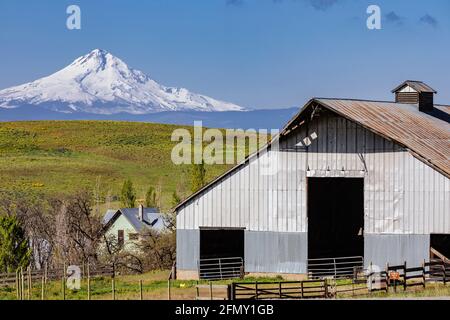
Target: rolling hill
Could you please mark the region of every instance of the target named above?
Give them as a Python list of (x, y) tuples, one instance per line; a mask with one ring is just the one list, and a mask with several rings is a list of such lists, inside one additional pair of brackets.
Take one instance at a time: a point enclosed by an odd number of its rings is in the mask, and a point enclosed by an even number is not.
[[(103, 121), (32, 121), (28, 122), (0, 122), (0, 188), (31, 190), (50, 196), (71, 193), (82, 188), (97, 189), (108, 204), (109, 200), (117, 206), (117, 198), (124, 180), (129, 178), (134, 182), (138, 199), (142, 199), (148, 187), (161, 184), (162, 194), (162, 207), (167, 210), (170, 206), (171, 194), (176, 189), (185, 195), (189, 194), (189, 166), (175, 166), (170, 159), (171, 151), (176, 142), (171, 142), (172, 131), (181, 126), (148, 123)], [(227, 169), (226, 165), (207, 165), (207, 177), (209, 181)], [(192, 132), (193, 127), (184, 127)]]

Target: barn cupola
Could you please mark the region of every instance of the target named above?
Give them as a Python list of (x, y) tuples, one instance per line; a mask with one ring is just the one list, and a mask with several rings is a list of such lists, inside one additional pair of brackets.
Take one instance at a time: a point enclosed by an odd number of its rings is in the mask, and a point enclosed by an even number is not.
[(415, 81), (407, 80), (393, 90), (392, 91), (395, 95), (395, 99), (396, 103), (413, 104), (418, 105), (418, 109), (423, 112), (429, 112), (433, 111), (434, 107), (434, 96), (437, 92), (426, 84), (420, 81)]

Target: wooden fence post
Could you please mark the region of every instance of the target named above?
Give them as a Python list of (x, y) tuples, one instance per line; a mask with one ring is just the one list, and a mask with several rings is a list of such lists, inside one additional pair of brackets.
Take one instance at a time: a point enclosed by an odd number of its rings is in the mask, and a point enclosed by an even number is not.
[(213, 300), (213, 288), (211, 280), (209, 283), (210, 298), (210, 300)]
[(324, 279), (323, 283), (324, 287), (324, 298), (327, 298), (328, 296), (328, 286), (327, 279)]
[(111, 279), (112, 283), (112, 300), (115, 300), (115, 279), (114, 277)]
[(46, 262), (44, 265), (44, 276), (45, 280), (44, 278), (45, 284), (46, 284), (48, 280), (48, 265)]
[[(352, 281), (352, 298), (355, 294), (355, 281)], [(335, 295), (337, 298), (337, 293), (338, 291), (336, 286), (336, 290), (333, 291), (335, 291)], [(335, 285), (337, 286), (337, 282), (335, 279)]]
[(281, 281), (278, 283), (279, 287), (279, 299), (283, 298), (282, 297), (282, 285)]
[(31, 300), (32, 290), (32, 278), (31, 267), (29, 266), (27, 270), (28, 272), (27, 280), (28, 286), (28, 292), (27, 296), (28, 300)]
[(422, 264), (422, 274), (423, 288), (427, 287), (426, 286), (426, 274), (425, 263), (425, 259)]
[(445, 262), (446, 261), (442, 260), (442, 265), (443, 279), (444, 287), (446, 284), (446, 267)]
[(21, 300), (24, 300), (25, 296), (24, 297), (25, 286), (24, 279), (23, 268), (21, 268)]
[(22, 300), (22, 286), (21, 273), (21, 269), (18, 269), (18, 273), (19, 289), (19, 300)]
[(259, 295), (258, 294), (258, 283), (259, 282), (255, 281), (255, 300), (258, 300)]
[(171, 300), (171, 281), (169, 278), (168, 283), (168, 300)]
[(140, 297), (141, 302), (143, 299), (143, 284), (142, 280), (139, 280), (139, 283)]
[(19, 272), (17, 268), (16, 273), (16, 297), (18, 301), (20, 297), (20, 287)]
[(398, 279), (394, 278), (394, 291), (396, 294), (397, 290), (397, 280)]
[(404, 275), (403, 288), (405, 292), (407, 288), (407, 263), (405, 260), (404, 265)]
[(385, 277), (386, 287), (386, 293), (388, 293), (389, 289), (390, 282), (389, 279), (389, 263), (386, 263), (386, 268), (385, 273), (386, 273)]
[(90, 300), (91, 300), (91, 295), (90, 278), (90, 265), (88, 261), (87, 266), (87, 299)]
[(230, 300), (235, 300), (236, 298), (236, 285), (233, 281), (231, 284)]
[(65, 284), (65, 279), (64, 275), (61, 279), (61, 284), (62, 296), (63, 300), (66, 300)]
[(43, 274), (41, 281), (42, 279), (41, 284), (41, 300), (45, 300), (45, 277)]
[(301, 287), (301, 297), (303, 300), (304, 296), (304, 282), (302, 281), (300, 281)]

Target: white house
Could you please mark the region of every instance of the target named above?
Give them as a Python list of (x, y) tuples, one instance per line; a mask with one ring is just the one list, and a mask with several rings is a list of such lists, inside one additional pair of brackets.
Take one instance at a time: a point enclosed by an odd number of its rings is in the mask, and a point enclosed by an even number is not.
[(157, 208), (145, 208), (141, 205), (137, 208), (123, 208), (116, 210), (111, 209), (106, 212), (103, 219), (103, 224), (104, 224), (107, 236), (112, 236), (116, 238), (119, 245), (124, 246), (125, 249), (132, 249), (138, 242), (143, 234), (148, 230), (153, 230), (159, 232), (163, 231), (166, 228), (162, 217)]

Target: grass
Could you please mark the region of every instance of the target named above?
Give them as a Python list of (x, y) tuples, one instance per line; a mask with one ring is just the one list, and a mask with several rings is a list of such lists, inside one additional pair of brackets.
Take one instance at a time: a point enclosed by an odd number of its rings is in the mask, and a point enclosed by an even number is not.
[(391, 298), (395, 299), (412, 298), (450, 298), (450, 285), (445, 285), (445, 286), (441, 283), (429, 283), (424, 290), (421, 286), (413, 287), (408, 287), (405, 292), (401, 287), (397, 288), (397, 292), (394, 292), (393, 288), (389, 288), (389, 293), (383, 292), (382, 291), (362, 296), (368, 298)]
[[(184, 197), (190, 193), (188, 165), (177, 166), (171, 162), (171, 150), (178, 142), (171, 142), (172, 131), (181, 127), (193, 133), (193, 127), (146, 123), (105, 121), (31, 121), (29, 122), (18, 122), (0, 123), (0, 189), (30, 189), (49, 196), (72, 193), (82, 188), (93, 190), (98, 188), (105, 199), (108, 194), (110, 201), (105, 203), (103, 209), (109, 206), (119, 206), (117, 200), (124, 180), (130, 178), (133, 182), (139, 199), (144, 199), (145, 193), (149, 186), (157, 187), (161, 183), (162, 193), (161, 203), (164, 210), (171, 207), (171, 196), (173, 191), (178, 189)], [(211, 180), (228, 169), (231, 165), (207, 165), (207, 181)]]
[[(139, 275), (131, 275), (117, 276), (115, 282), (115, 296), (116, 300), (136, 300), (140, 299), (139, 279), (143, 281), (143, 300), (163, 300), (168, 298), (168, 283), (167, 279), (170, 271), (162, 270), (164, 271), (155, 271)], [(196, 298), (196, 284), (208, 284), (208, 281), (197, 281), (173, 280), (171, 283), (171, 298), (177, 300), (187, 300)], [(97, 277), (91, 279), (90, 283), (92, 300), (112, 300), (112, 285), (111, 278), (107, 277)], [(61, 281), (49, 281), (45, 288), (45, 300), (63, 300), (62, 285)], [(87, 289), (87, 280), (83, 280), (81, 284), (81, 289), (77, 291), (66, 289), (66, 300), (86, 300), (88, 296)], [(0, 287), (0, 300), (16, 300), (16, 290), (14, 286)], [(41, 281), (33, 283), (32, 300), (41, 300)], [(272, 278), (256, 278), (250, 277), (243, 280), (245, 282), (254, 282), (255, 280), (263, 282), (274, 281), (280, 281), (280, 277)], [(214, 284), (229, 284), (232, 280), (225, 280), (223, 281), (215, 281)], [(223, 290), (217, 293), (225, 298), (226, 291)], [(27, 286), (25, 283), (25, 297), (27, 297)]]
[[(168, 285), (167, 278), (170, 271), (164, 270), (160, 271), (155, 271), (139, 275), (120, 275), (116, 277), (115, 284), (115, 300), (140, 300), (139, 280), (143, 281), (143, 300), (164, 300), (168, 298)], [(429, 283), (425, 289), (421, 287), (409, 287), (405, 292), (400, 286), (395, 293), (391, 287), (388, 293), (382, 291), (369, 294), (367, 293), (354, 296), (350, 293), (337, 295), (339, 299), (392, 299), (415, 298), (450, 298), (450, 285), (446, 285), (434, 283)], [(208, 285), (209, 281), (195, 281), (173, 280), (171, 283), (171, 298), (175, 300), (190, 300), (196, 298), (196, 285), (201, 284)], [(91, 278), (91, 300), (112, 300), (112, 285), (111, 278), (107, 277)], [(47, 283), (45, 290), (45, 300), (59, 300), (63, 299), (61, 281), (51, 281)], [(87, 281), (83, 280), (81, 284), (81, 289), (77, 291), (66, 289), (66, 300), (87, 300)], [(14, 286), (0, 287), (0, 300), (16, 300), (16, 290)], [(253, 282), (257, 281), (262, 284), (267, 283), (283, 281), (281, 276), (275, 277), (248, 277), (238, 282)], [(33, 283), (32, 300), (41, 300), (41, 281)], [(214, 297), (226, 297), (226, 290), (222, 289), (215, 289)], [(209, 289), (200, 289), (201, 296), (209, 298)], [(222, 281), (213, 281), (215, 285), (232, 283), (230, 279)], [(344, 285), (348, 284), (347, 289), (351, 288), (350, 282), (346, 281), (340, 281), (339, 284)], [(25, 283), (25, 297), (27, 297), (27, 287)]]

